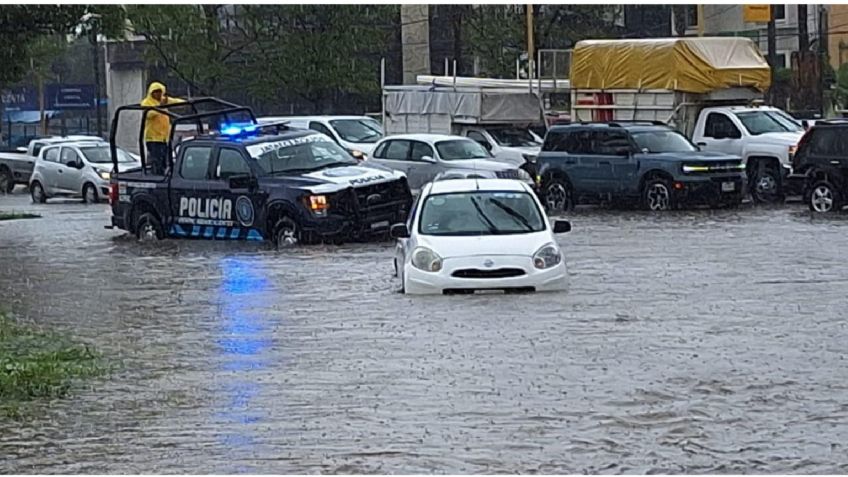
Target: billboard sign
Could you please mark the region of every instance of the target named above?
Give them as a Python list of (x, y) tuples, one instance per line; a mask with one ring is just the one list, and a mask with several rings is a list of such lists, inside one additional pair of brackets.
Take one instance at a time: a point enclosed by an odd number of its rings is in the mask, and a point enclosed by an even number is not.
[(771, 18), (771, 4), (749, 4), (743, 6), (743, 18), (746, 23), (768, 23)]

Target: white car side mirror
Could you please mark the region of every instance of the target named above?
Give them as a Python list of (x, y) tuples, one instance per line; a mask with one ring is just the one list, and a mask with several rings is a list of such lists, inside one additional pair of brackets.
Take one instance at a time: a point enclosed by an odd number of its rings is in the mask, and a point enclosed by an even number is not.
[(424, 162), (434, 163), (437, 161), (431, 156), (422, 156), (421, 159)]

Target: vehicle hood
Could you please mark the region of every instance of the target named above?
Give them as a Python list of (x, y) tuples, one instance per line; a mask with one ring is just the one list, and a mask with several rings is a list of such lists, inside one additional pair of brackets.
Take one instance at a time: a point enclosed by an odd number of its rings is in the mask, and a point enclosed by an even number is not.
[(751, 137), (751, 142), (756, 143), (772, 145), (793, 146), (799, 142), (804, 133), (805, 132), (799, 132), (766, 133)]
[(530, 146), (515, 147), (505, 146), (501, 146), (502, 149), (509, 151), (513, 151), (522, 154), (538, 155), (541, 150), (541, 146), (529, 147)]
[[(124, 172), (128, 170), (141, 168), (141, 164), (139, 160), (139, 162), (124, 162), (118, 163), (118, 172)], [(99, 171), (106, 172), (110, 172), (114, 169), (112, 163), (99, 163), (95, 164), (91, 164), (93, 168)]]
[(367, 186), (394, 181), (406, 176), (401, 172), (373, 165), (362, 164), (339, 167), (332, 167), (300, 175), (284, 176), (277, 176), (271, 179), (277, 179), (281, 181), (296, 182), (313, 193), (320, 194), (331, 193), (351, 187)]
[(679, 162), (686, 161), (713, 162), (723, 162), (737, 160), (741, 160), (740, 156), (731, 155), (719, 152), (705, 151), (696, 151), (694, 152), (681, 152), (659, 153), (653, 153), (645, 154), (644, 156), (656, 159)]
[(540, 232), (521, 234), (449, 237), (426, 235), (418, 235), (418, 244), (431, 249), (444, 259), (475, 256), (525, 256), (530, 257), (534, 254), (543, 246), (550, 243), (556, 243), (549, 230)]
[(6, 160), (17, 161), (27, 163), (35, 163), (35, 158), (27, 154), (15, 153), (0, 153), (0, 160)]
[(475, 170), (488, 171), (501, 171), (511, 169), (510, 165), (504, 163), (483, 159), (473, 159), (471, 160), (463, 160), (443, 161), (442, 163), (446, 168), (453, 169)]

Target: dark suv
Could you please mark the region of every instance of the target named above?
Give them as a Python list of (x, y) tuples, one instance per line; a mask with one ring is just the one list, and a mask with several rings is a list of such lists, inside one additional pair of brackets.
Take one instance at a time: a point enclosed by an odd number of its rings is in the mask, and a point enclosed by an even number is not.
[(801, 140), (793, 160), (794, 171), (805, 176), (804, 197), (812, 212), (825, 213), (841, 210), (848, 199), (848, 120), (819, 121), (805, 135)]
[(538, 177), (544, 202), (549, 210), (554, 213), (568, 210), (575, 205), (635, 201), (650, 210), (666, 210), (689, 204), (701, 203), (716, 207), (739, 205), (746, 189), (746, 176), (741, 158), (718, 153), (702, 152), (680, 133), (659, 122), (611, 122), (607, 123), (580, 123), (550, 128), (546, 136), (542, 151), (537, 159)]

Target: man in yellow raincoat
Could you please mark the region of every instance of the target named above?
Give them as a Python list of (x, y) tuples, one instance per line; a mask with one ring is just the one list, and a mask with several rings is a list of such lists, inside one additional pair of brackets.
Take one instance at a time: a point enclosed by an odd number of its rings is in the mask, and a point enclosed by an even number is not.
[[(148, 111), (144, 132), (144, 139), (147, 151), (147, 159), (152, 169), (153, 174), (164, 175), (168, 154), (168, 141), (170, 133), (171, 122), (169, 116), (153, 111)], [(153, 82), (148, 86), (147, 96), (140, 102), (141, 106), (157, 106), (184, 102), (184, 100), (167, 96), (165, 85), (158, 82)]]

